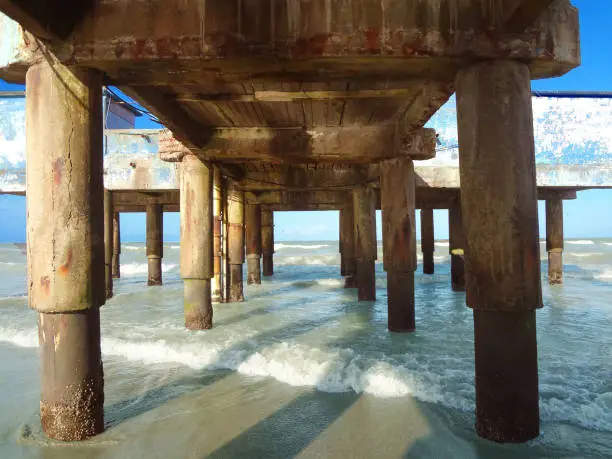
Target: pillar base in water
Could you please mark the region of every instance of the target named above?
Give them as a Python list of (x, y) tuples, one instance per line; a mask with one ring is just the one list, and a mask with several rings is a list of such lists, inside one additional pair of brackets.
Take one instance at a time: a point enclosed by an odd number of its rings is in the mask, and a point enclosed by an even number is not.
[(376, 295), (375, 260), (362, 260), (357, 262), (357, 277), (358, 301), (376, 301)]
[(273, 254), (264, 254), (263, 257), (263, 276), (267, 277), (272, 276), (273, 276), (274, 271), (273, 266)]
[(415, 311), (414, 288), (414, 272), (387, 272), (387, 279), (388, 303), (388, 329), (392, 332), (411, 332), (415, 330)]
[(148, 257), (148, 279), (147, 286), (155, 286), (162, 285), (162, 259), (158, 257)]
[(210, 279), (184, 279), (184, 305), (185, 325), (187, 329), (194, 330), (203, 330), (212, 328), (213, 320), (213, 313), (211, 297), (211, 284)]
[(41, 391), (40, 412), (42, 428), (48, 437), (63, 441), (79, 441), (104, 432), (104, 393), (103, 368), (101, 359), (99, 309), (93, 308), (87, 310), (71, 313), (39, 313), (38, 317), (41, 366)]
[(548, 251), (548, 276), (549, 284), (556, 285), (563, 284), (563, 270), (562, 251)]
[(252, 284), (261, 284), (261, 268), (260, 257), (255, 255), (247, 255), (247, 284), (251, 285)]
[(460, 292), (465, 291), (465, 265), (463, 257), (458, 255), (451, 255), (451, 285), (453, 291)]
[(230, 284), (228, 302), (244, 302), (243, 285), (243, 273), (242, 264), (237, 264), (235, 265), (230, 265)]
[(509, 312), (474, 310), (476, 385), (476, 430), (481, 437), (497, 442), (524, 442), (539, 436), (539, 416), (538, 373), (535, 311)]

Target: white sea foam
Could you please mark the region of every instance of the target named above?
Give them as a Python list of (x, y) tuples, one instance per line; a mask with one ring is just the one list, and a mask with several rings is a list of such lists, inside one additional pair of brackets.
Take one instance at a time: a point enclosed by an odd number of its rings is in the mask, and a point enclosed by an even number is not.
[(445, 247), (449, 247), (450, 243), (447, 241), (436, 241), (435, 244), (437, 246)]
[(583, 240), (567, 241), (566, 239), (565, 243), (567, 244), (576, 245), (594, 245), (595, 243), (594, 241), (590, 240)]
[(4, 327), (0, 326), (0, 341), (7, 342), (20, 347), (31, 348), (38, 346), (38, 335), (36, 329), (24, 330), (19, 330), (13, 327)]
[[(148, 273), (148, 264), (144, 263), (129, 263), (120, 265), (121, 274), (125, 276), (130, 276), (144, 274)], [(162, 272), (167, 272), (172, 270), (176, 268), (178, 264), (166, 263), (162, 263)]]
[(306, 256), (299, 256), (277, 257), (275, 259), (275, 264), (280, 265), (315, 265), (324, 266), (337, 265), (340, 261), (339, 254), (332, 255)]
[(126, 245), (122, 245), (121, 250), (133, 251), (137, 251), (144, 250), (145, 248), (145, 246), (138, 246)]
[(307, 249), (314, 250), (329, 247), (331, 246), (327, 244), (300, 245), (298, 244), (292, 244), (276, 243), (274, 246), (275, 251), (277, 251), (285, 249), (302, 249), (309, 250)]
[(320, 279), (316, 280), (317, 285), (326, 286), (336, 287), (344, 285), (344, 279), (338, 278), (330, 278), (326, 279)]
[(603, 280), (612, 280), (612, 269), (605, 269), (604, 271), (594, 276), (596, 279)]
[(604, 242), (603, 244), (607, 246), (612, 246), (612, 243), (608, 242)]
[(581, 253), (567, 252), (566, 255), (581, 258), (586, 258), (588, 257), (600, 255), (599, 253)]
[[(472, 384), (460, 383), (472, 379), (471, 367), (460, 368), (452, 365), (426, 365), (408, 357), (403, 364), (393, 363), (383, 358), (369, 358), (359, 354), (350, 348), (323, 348), (290, 342), (266, 343), (256, 340), (255, 336), (246, 339), (239, 333), (202, 345), (202, 341), (194, 340), (171, 343), (165, 340), (147, 341), (135, 341), (102, 336), (102, 351), (105, 357), (117, 357), (150, 365), (159, 364), (179, 364), (196, 370), (207, 369), (225, 369), (232, 370), (247, 376), (270, 377), (280, 382), (294, 386), (310, 386), (324, 392), (347, 392), (364, 393), (384, 398), (412, 396), (422, 401), (438, 404), (463, 411), (474, 410), (474, 389)], [(595, 394), (587, 399), (580, 395), (580, 388), (572, 387), (564, 379), (564, 397), (553, 397), (540, 401), (543, 420), (550, 421), (571, 422), (589, 429), (612, 431), (612, 392)], [(0, 326), (0, 341), (9, 342), (19, 347), (34, 348), (39, 346), (36, 329), (20, 330)], [(551, 387), (543, 383), (542, 391), (550, 391)]]

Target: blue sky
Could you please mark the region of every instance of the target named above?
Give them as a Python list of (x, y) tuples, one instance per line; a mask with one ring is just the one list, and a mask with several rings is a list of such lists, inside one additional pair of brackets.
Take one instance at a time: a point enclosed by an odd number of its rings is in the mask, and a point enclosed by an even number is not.
[[(531, 84), (535, 90), (561, 90), (612, 91), (612, 47), (608, 46), (610, 21), (612, 14), (612, 2), (608, 0), (573, 0), (572, 3), (580, 10), (582, 57), (582, 66), (560, 78), (535, 81)], [(566, 238), (612, 237), (612, 217), (611, 212), (612, 190), (589, 190), (578, 193), (578, 199), (574, 201), (565, 201), (564, 213), (565, 233)], [(338, 236), (338, 212), (277, 212), (275, 216), (275, 236), (277, 241), (286, 240), (336, 240)], [(13, 196), (0, 196), (0, 242), (21, 242), (25, 240), (25, 198)], [(144, 214), (121, 214), (122, 241), (143, 241), (145, 236), (145, 221)], [(164, 217), (164, 236), (167, 241), (179, 241), (179, 219), (177, 213), (166, 213)], [(434, 213), (436, 239), (448, 239), (448, 213), (440, 210)], [(540, 201), (540, 235), (544, 237), (544, 205)], [(377, 219), (378, 238), (381, 239), (380, 212), (378, 212)], [(0, 90), (9, 90), (12, 86), (0, 81)], [(147, 121), (143, 119), (139, 121), (139, 127), (146, 127)]]

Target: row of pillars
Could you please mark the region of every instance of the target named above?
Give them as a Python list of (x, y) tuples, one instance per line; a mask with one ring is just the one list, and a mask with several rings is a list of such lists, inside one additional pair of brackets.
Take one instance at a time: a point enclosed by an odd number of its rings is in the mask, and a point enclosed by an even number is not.
[[(211, 300), (215, 302), (235, 302), (244, 300), (242, 285), (242, 266), (245, 260), (244, 253), (246, 241), (247, 284), (261, 284), (262, 264), (263, 258), (263, 276), (273, 276), (273, 256), (274, 250), (273, 211), (268, 208), (263, 208), (258, 204), (245, 204), (243, 191), (233, 190), (229, 196), (231, 203), (226, 203), (224, 180), (218, 168), (213, 167), (212, 234), (212, 269), (214, 274), (211, 280)], [(107, 300), (113, 296), (113, 279), (120, 278), (120, 223), (119, 212), (114, 211), (112, 201), (112, 192), (105, 189), (104, 200), (105, 281)], [(163, 207), (157, 203), (152, 203), (145, 206), (146, 212), (146, 254), (148, 261), (148, 286), (162, 285), (163, 231)], [(190, 255), (182, 258), (182, 263), (200, 263), (197, 258), (194, 262), (192, 252), (193, 244), (202, 244), (210, 242), (207, 236), (191, 239), (191, 222), (185, 218), (181, 240), (185, 249), (190, 251)], [(190, 292), (198, 282), (187, 282), (191, 285), (186, 289)], [(192, 325), (188, 328), (197, 328), (199, 322), (191, 320)], [(185, 277), (185, 279), (201, 279), (197, 277)], [(223, 285), (227, 278), (227, 286)], [(190, 270), (189, 276), (194, 274)]]
[[(41, 369), (41, 422), (46, 435), (61, 440), (80, 440), (104, 431), (103, 376), (100, 346), (100, 310), (107, 297), (105, 279), (112, 276), (113, 251), (105, 250), (102, 143), (102, 74), (93, 70), (67, 67), (45, 59), (29, 68), (26, 81), (27, 141), (28, 269), (29, 305), (38, 312)], [(538, 377), (535, 309), (542, 307), (533, 132), (529, 65), (514, 61), (478, 62), (459, 71), (456, 79), (460, 156), (462, 230), (465, 244), (465, 280), (467, 303), (473, 310), (476, 386), (476, 429), (481, 436), (495, 441), (514, 442), (529, 440), (539, 434)], [(181, 187), (181, 275), (184, 280), (185, 323), (188, 328), (203, 329), (212, 326), (211, 281), (214, 277), (213, 167), (191, 155), (183, 160)], [(389, 328), (400, 332), (414, 329), (414, 272), (416, 268), (414, 169), (411, 159), (386, 160), (381, 167), (384, 263), (388, 276)], [(342, 242), (347, 283), (357, 282), (359, 299), (375, 299), (374, 264), (376, 257), (374, 190), (368, 185), (354, 190), (352, 205), (343, 209), (343, 218), (353, 222), (353, 250), (346, 239)], [(230, 301), (242, 300), (242, 265), (244, 261), (244, 194), (230, 183), (219, 208), (226, 208), (227, 241), (226, 294)], [(254, 235), (247, 252), (250, 281), (257, 282), (257, 241)], [(162, 254), (159, 244), (146, 249), (154, 274), (158, 269)], [(550, 254), (559, 254), (559, 241), (551, 237), (548, 246)], [(560, 263), (560, 256), (552, 255), (554, 271)], [(157, 215), (150, 222), (159, 223)]]

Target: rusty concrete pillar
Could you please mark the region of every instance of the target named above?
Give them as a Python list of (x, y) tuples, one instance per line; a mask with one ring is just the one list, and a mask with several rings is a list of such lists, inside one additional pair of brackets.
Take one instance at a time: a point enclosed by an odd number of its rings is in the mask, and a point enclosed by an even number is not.
[(421, 219), (421, 248), (423, 256), (423, 274), (434, 274), (435, 267), (434, 266), (434, 253), (435, 249), (434, 230), (434, 226), (433, 209), (421, 209), (420, 213)]
[(228, 187), (228, 257), (230, 268), (228, 273), (229, 277), (229, 285), (228, 302), (240, 302), (244, 301), (243, 286), (243, 264), (245, 260), (244, 233), (244, 192), (240, 190), (232, 183)]
[(347, 288), (356, 288), (357, 268), (355, 241), (355, 224), (353, 199), (352, 196), (347, 201), (341, 212), (341, 216), (343, 223), (341, 224), (342, 230), (341, 238), (342, 240), (342, 254), (344, 269), (345, 282), (344, 287)]
[(262, 251), (261, 228), (261, 206), (258, 204), (247, 204), (245, 217), (246, 223), (245, 234), (246, 232), (246, 246), (247, 268), (247, 284), (261, 284), (261, 255)]
[(212, 300), (216, 302), (223, 302), (224, 295), (222, 285), (223, 272), (222, 265), (223, 250), (222, 243), (222, 198), (223, 192), (222, 177), (221, 170), (214, 165), (213, 171), (213, 254), (214, 276), (212, 282)]
[(274, 271), (273, 265), (274, 243), (274, 212), (269, 208), (262, 208), (261, 221), (261, 237), (263, 261), (263, 276), (272, 276)]
[(476, 390), (476, 429), (480, 436), (498, 442), (524, 442), (539, 435), (538, 375), (535, 310), (541, 307), (541, 294), (536, 179), (530, 80), (528, 64), (514, 61), (489, 61), (475, 64), (459, 71), (456, 80), (459, 142), (460, 148), (461, 205), (466, 239), (466, 275), (467, 303), (474, 311)]
[(111, 268), (113, 278), (120, 278), (120, 255), (121, 251), (120, 228), (120, 216), (119, 212), (113, 212), (113, 250)]
[(546, 249), (548, 253), (548, 276), (549, 284), (554, 285), (563, 283), (563, 250), (564, 246), (563, 223), (563, 201), (559, 198), (546, 200)]
[(112, 258), (113, 256), (113, 207), (112, 194), (110, 191), (105, 189), (104, 192), (104, 255), (105, 277), (105, 283), (106, 299), (113, 298)]
[(391, 332), (409, 332), (415, 330), (414, 273), (416, 265), (415, 188), (414, 168), (413, 161), (408, 158), (385, 160), (380, 166), (381, 199), (383, 238), (383, 258), (384, 268), (387, 273), (388, 311), (388, 327)]
[(376, 197), (374, 188), (370, 185), (365, 185), (356, 187), (353, 192), (354, 230), (356, 262), (356, 275), (359, 301), (375, 301), (376, 295), (375, 262), (377, 255), (376, 224)]
[(449, 209), (449, 251), (451, 258), (451, 285), (453, 291), (465, 291), (465, 264), (464, 260), (465, 244), (465, 236), (460, 202), (454, 202)]
[(147, 284), (150, 286), (162, 285), (162, 269), (163, 247), (163, 215), (162, 206), (157, 203), (146, 204), (146, 253), (148, 260), (148, 280)]
[(99, 309), (105, 301), (104, 191), (103, 186), (102, 75), (96, 71), (64, 67), (48, 58), (31, 67), (26, 76), (27, 201), (28, 215), (27, 226), (29, 305), (38, 312), (39, 348), (41, 379), (40, 417), (43, 430), (49, 437), (64, 441), (77, 441), (96, 435), (104, 430), (104, 387), (100, 343)]
[(180, 264), (181, 276), (184, 281), (184, 311), (186, 328), (194, 330), (212, 329), (213, 319), (213, 314), (211, 292), (211, 279), (214, 275), (213, 264), (213, 224), (212, 201), (213, 175), (211, 165), (202, 161), (194, 155), (188, 155), (183, 158), (180, 185)]

